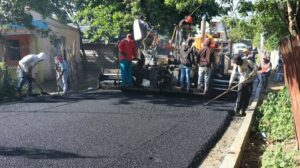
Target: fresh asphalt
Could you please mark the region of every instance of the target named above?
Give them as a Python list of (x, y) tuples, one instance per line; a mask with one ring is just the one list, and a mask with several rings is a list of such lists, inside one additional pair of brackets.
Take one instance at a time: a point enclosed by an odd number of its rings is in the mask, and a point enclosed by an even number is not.
[(190, 97), (173, 94), (169, 95), (138, 93), (126, 93), (119, 91), (95, 91), (78, 95), (73, 95), (68, 98), (45, 96), (34, 98), (28, 98), (20, 102), (0, 105), (0, 168), (7, 168), (34, 168), (51, 167), (74, 168), (177, 168), (196, 167), (220, 137), (230, 122), (232, 115), (229, 111), (234, 107), (234, 100), (230, 98), (224, 98), (204, 107), (201, 105), (213, 97), (198, 96)]

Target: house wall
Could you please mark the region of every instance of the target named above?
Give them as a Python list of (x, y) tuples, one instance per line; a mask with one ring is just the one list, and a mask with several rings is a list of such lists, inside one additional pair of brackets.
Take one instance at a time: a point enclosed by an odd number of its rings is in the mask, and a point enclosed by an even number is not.
[[(80, 54), (80, 45), (79, 43), (80, 37), (78, 29), (62, 24), (54, 19), (48, 18), (43, 18), (43, 16), (38, 13), (34, 11), (30, 11), (32, 15), (34, 20), (41, 20), (47, 23), (50, 30), (47, 36), (43, 36), (39, 30), (29, 30), (25, 28), (22, 28), (14, 30), (8, 30), (4, 35), (9, 39), (14, 39), (19, 40), (21, 48), (21, 58), (28, 54), (37, 54), (43, 51), (48, 57), (48, 59), (39, 63), (37, 67), (34, 71), (34, 76), (38, 78), (41, 81), (55, 79), (55, 65), (54, 58), (59, 54), (63, 54), (62, 50), (65, 50), (66, 56), (72, 73), (70, 76), (75, 79), (77, 78), (79, 73), (77, 72), (80, 67), (80, 61), (81, 63)], [(56, 46), (52, 44), (53, 38), (54, 36), (60, 39), (64, 39), (64, 43), (60, 46)], [(17, 61), (6, 61), (12, 71), (15, 71), (17, 66)], [(1, 51), (2, 56), (4, 51)], [(15, 74), (11, 76), (16, 76)]]
[[(54, 70), (54, 64), (55, 56), (58, 55), (63, 55), (63, 50), (65, 50), (66, 57), (70, 67), (71, 75), (71, 79), (77, 79), (79, 75), (80, 67), (81, 58), (80, 55), (80, 37), (79, 30), (70, 26), (62, 24), (59, 22), (53, 19), (49, 18), (43, 18), (43, 16), (36, 12), (31, 10), (32, 17), (36, 20), (43, 20), (48, 24), (50, 31), (49, 36), (54, 35), (55, 37), (60, 38), (64, 40), (63, 44), (59, 46), (56, 46), (50, 43), (50, 37), (46, 40), (41, 40), (36, 44), (42, 44), (40, 48), (44, 50), (48, 51), (50, 60), (49, 64), (47, 66), (53, 67), (53, 72), (51, 73), (55, 73)], [(50, 75), (54, 76), (53, 74)]]

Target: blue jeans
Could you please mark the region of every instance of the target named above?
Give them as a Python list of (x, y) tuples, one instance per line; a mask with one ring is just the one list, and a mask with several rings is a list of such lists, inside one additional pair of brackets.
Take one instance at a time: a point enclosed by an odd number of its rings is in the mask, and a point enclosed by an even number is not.
[(62, 80), (63, 88), (63, 94), (66, 94), (67, 93), (68, 85), (68, 74), (69, 73), (65, 72), (64, 73), (61, 80)]
[(26, 79), (28, 82), (28, 94), (32, 94), (32, 78), (28, 77), (27, 77), (26, 73), (22, 70), (21, 70), (17, 73), (19, 73), (19, 79), (20, 77), (17, 89), (17, 90), (20, 95), (22, 90), (24, 83), (25, 85)]
[(128, 60), (122, 60), (120, 61), (121, 77), (121, 86), (129, 86), (129, 87), (133, 86), (132, 77), (132, 62)]
[[(211, 73), (211, 68), (209, 67), (199, 67), (198, 74), (198, 85), (206, 87), (205, 88), (205, 90), (208, 90), (209, 86), (210, 79)], [(204, 78), (204, 83), (203, 81)]]
[[(190, 77), (191, 67), (186, 67), (188, 66), (181, 65), (180, 70), (181, 68), (180, 83), (181, 88), (184, 88), (185, 84), (186, 86), (189, 90), (190, 86)], [(185, 82), (186, 80), (186, 84)]]

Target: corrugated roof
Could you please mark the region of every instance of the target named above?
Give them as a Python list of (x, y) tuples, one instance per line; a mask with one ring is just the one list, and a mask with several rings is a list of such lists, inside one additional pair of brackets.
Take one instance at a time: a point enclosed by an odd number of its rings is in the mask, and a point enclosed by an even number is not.
[[(35, 29), (40, 30), (48, 30), (49, 28), (47, 23), (41, 20), (32, 20), (31, 24)], [(16, 24), (10, 24), (9, 28), (10, 27), (14, 29), (22, 29), (26, 27), (24, 25)]]
[(36, 29), (43, 30), (48, 30), (49, 28), (47, 23), (43, 21), (39, 20), (32, 20), (32, 23), (31, 23)]

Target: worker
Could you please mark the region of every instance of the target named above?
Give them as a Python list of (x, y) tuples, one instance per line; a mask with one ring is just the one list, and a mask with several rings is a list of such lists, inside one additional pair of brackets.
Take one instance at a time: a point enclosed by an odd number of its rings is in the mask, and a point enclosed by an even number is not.
[(272, 65), (270, 61), (270, 59), (268, 55), (265, 55), (262, 62), (259, 66), (260, 72), (259, 70), (261, 77), (261, 83), (263, 87), (263, 92), (265, 92), (267, 88), (268, 84), (268, 81), (271, 74), (272, 69)]
[(204, 88), (204, 93), (206, 94), (208, 92), (209, 88), (210, 79), (212, 68), (214, 61), (214, 53), (212, 48), (210, 48), (211, 40), (208, 38), (207, 37), (204, 41), (203, 46), (200, 50), (198, 55), (197, 62), (199, 67), (198, 72), (198, 90), (203, 91), (203, 86)]
[(279, 58), (278, 61), (277, 65), (275, 69), (275, 79), (273, 79), (277, 82), (283, 82), (284, 80), (284, 67), (282, 58)]
[(62, 95), (66, 95), (67, 94), (68, 84), (69, 67), (67, 61), (60, 55), (57, 56), (58, 68), (58, 72), (57, 83), (62, 85), (63, 86), (59, 86), (63, 89), (63, 91)]
[[(151, 43), (152, 42), (150, 39), (149, 41), (147, 40), (145, 39), (148, 33), (150, 33), (150, 32), (152, 29), (149, 25), (145, 20), (144, 16), (142, 15), (135, 20), (133, 25), (134, 35), (134, 39), (138, 48), (145, 47), (145, 46), (146, 45), (150, 45), (147, 43)], [(144, 46), (142, 46), (142, 44), (145, 40), (147, 44), (144, 44), (143, 44)], [(153, 34), (149, 34), (150, 35), (152, 39)]]
[(35, 66), (40, 62), (46, 59), (46, 57), (47, 57), (45, 53), (42, 52), (38, 54), (30, 54), (25, 56), (18, 62), (19, 74), (19, 82), (17, 87), (17, 91), (20, 98), (22, 94), (21, 93), (23, 86), (27, 80), (28, 84), (28, 95), (31, 95), (32, 93), (32, 83), (35, 79), (32, 76), (32, 71)]
[(256, 54), (258, 54), (257, 48), (255, 46), (255, 48), (251, 50), (251, 54), (248, 58), (254, 62), (255, 64), (256, 62)]
[(249, 53), (250, 53), (248, 48), (244, 48), (242, 52), (243, 53), (243, 57), (249, 59), (250, 59), (250, 57)]
[(238, 91), (237, 95), (236, 106), (234, 110), (236, 114), (237, 115), (241, 115), (243, 116), (247, 114), (245, 112), (248, 106), (252, 91), (252, 82), (257, 73), (257, 67), (253, 61), (249, 60), (246, 58), (242, 58), (242, 55), (235, 55), (233, 59), (234, 66), (232, 72), (229, 82), (228, 90), (231, 90), (231, 87), (232, 83), (236, 77), (237, 73), (239, 73)]
[(143, 15), (142, 14), (139, 18), (140, 26), (142, 33), (143, 38), (145, 38), (145, 37), (147, 34), (151, 29), (149, 25), (144, 19), (145, 19)]
[(179, 37), (179, 45), (182, 45), (184, 41), (185, 43), (187, 39), (191, 36), (191, 32), (192, 28), (191, 28), (193, 21), (193, 20), (192, 16), (187, 16), (179, 22), (179, 31), (178, 29)]
[(191, 45), (194, 43), (194, 39), (193, 38), (189, 38), (184, 46), (181, 46), (180, 51), (180, 64), (181, 62), (180, 69), (180, 86), (183, 91), (185, 88), (186, 87), (187, 92), (190, 92), (191, 81), (190, 78), (191, 68), (192, 70), (193, 65), (195, 65), (195, 50), (193, 46)]
[(132, 77), (132, 60), (136, 58), (137, 56), (137, 48), (133, 39), (132, 34), (128, 33), (126, 36), (126, 38), (121, 41), (118, 46), (119, 54), (120, 52), (119, 57), (121, 73), (121, 87), (131, 87), (133, 86)]

